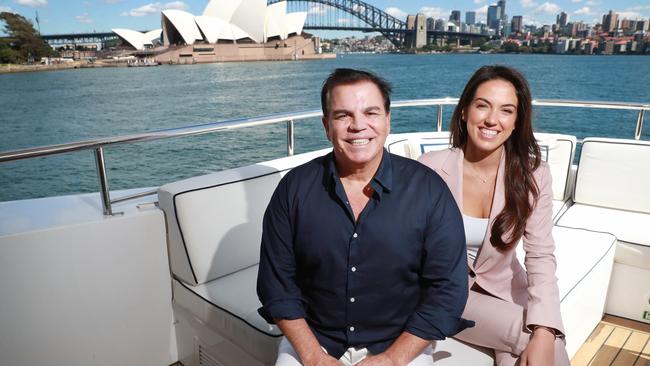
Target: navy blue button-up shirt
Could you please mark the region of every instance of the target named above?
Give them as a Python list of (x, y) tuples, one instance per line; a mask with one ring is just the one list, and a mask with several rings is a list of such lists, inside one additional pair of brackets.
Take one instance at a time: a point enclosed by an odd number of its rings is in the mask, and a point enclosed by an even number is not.
[(375, 192), (356, 221), (337, 171), (332, 153), (293, 169), (281, 180), (269, 203), (264, 218), (257, 291), (263, 306), (258, 312), (270, 323), (275, 319), (305, 319), (322, 346), (335, 358), (340, 358), (348, 347), (367, 347), (372, 354), (382, 353), (404, 331), (428, 340), (439, 340), (457, 333), (472, 323), (460, 318), (466, 302), (468, 282), (465, 239), (461, 215), (447, 186), (435, 172), (415, 161), (384, 152), (383, 159), (370, 185)]

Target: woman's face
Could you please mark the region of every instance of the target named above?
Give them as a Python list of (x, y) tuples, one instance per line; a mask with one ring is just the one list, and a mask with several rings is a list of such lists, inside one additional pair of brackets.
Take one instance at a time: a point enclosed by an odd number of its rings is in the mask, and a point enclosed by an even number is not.
[(468, 133), (468, 148), (474, 151), (489, 154), (500, 148), (512, 134), (517, 116), (518, 99), (513, 85), (509, 82), (502, 79), (494, 79), (483, 83), (477, 88), (474, 98), (463, 113)]

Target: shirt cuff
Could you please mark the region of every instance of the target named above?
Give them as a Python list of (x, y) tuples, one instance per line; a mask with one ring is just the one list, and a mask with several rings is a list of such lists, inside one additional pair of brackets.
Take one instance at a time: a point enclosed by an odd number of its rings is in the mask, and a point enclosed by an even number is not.
[(293, 320), (307, 317), (306, 316), (305, 311), (301, 301), (297, 300), (283, 300), (272, 302), (258, 309), (258, 313), (270, 324), (275, 324), (274, 319), (284, 319)]
[(476, 324), (472, 321), (457, 317), (454, 317), (443, 314), (438, 314), (431, 316), (424, 317), (419, 313), (415, 312), (410, 318), (405, 329), (408, 332), (423, 339), (430, 340), (443, 340), (447, 337), (453, 336), (458, 333), (467, 328), (473, 327)]

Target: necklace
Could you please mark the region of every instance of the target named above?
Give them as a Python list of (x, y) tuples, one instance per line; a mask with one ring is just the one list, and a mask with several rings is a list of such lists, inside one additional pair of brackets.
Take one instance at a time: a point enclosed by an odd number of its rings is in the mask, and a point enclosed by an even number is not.
[(479, 175), (475, 167), (471, 164), (467, 162), (465, 162), (465, 165), (471, 166), (471, 171), (470, 173), (476, 178), (484, 184), (486, 184), (488, 180), (488, 179), (492, 178), (489, 175), (485, 177)]

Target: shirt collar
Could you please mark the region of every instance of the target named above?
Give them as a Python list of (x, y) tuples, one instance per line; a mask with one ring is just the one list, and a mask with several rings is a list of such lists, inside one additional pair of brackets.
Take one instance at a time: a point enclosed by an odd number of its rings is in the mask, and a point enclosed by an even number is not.
[[(382, 159), (375, 175), (370, 183), (375, 192), (381, 197), (383, 191), (389, 192), (392, 190), (393, 180), (393, 173), (390, 154), (384, 147)], [(336, 184), (340, 179), (338, 171), (335, 162), (334, 153), (332, 152), (327, 155), (327, 161), (325, 166), (326, 172), (325, 176), (328, 180), (330, 184)]]

